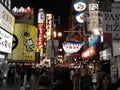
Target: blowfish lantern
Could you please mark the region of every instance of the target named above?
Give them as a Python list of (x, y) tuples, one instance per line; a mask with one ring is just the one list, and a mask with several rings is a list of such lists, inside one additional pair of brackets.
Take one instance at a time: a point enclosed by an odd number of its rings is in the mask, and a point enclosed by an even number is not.
[(68, 41), (63, 43), (63, 48), (66, 53), (74, 53), (79, 51), (84, 44), (84, 42), (78, 42), (72, 41)]

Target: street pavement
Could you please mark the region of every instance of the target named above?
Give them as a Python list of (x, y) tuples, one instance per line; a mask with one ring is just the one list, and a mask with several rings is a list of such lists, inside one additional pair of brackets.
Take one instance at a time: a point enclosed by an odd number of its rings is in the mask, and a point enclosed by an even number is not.
[[(22, 87), (25, 87), (20, 85), (20, 81), (14, 82), (8, 82), (5, 80), (1, 81), (0, 82), (0, 90), (26, 90)], [(34, 83), (32, 81), (31, 89), (28, 90), (37, 90), (37, 85), (36, 87), (37, 83), (38, 82)]]
[(20, 86), (19, 82), (16, 82), (12, 83), (14, 82), (9, 82), (9, 83), (4, 80), (2, 81), (0, 81), (0, 90), (20, 90)]

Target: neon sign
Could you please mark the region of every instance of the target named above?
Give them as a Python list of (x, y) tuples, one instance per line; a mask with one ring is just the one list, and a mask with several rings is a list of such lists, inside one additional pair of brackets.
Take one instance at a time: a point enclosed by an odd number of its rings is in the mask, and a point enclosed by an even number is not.
[(79, 51), (84, 44), (84, 42), (78, 42), (72, 41), (68, 41), (63, 43), (63, 48), (66, 53), (74, 53)]
[(78, 2), (74, 3), (74, 9), (79, 12), (85, 10), (87, 6), (86, 5), (84, 2)]
[(82, 52), (82, 59), (86, 59), (91, 57), (95, 55), (95, 50), (94, 46), (92, 46), (86, 50)]

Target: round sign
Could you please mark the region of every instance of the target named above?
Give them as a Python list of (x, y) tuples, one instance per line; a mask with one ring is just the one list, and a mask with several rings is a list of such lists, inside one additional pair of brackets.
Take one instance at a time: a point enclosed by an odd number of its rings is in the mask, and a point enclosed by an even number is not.
[(82, 2), (76, 2), (75, 1), (74, 6), (75, 11), (79, 12), (85, 10), (87, 6), (86, 7), (86, 3)]

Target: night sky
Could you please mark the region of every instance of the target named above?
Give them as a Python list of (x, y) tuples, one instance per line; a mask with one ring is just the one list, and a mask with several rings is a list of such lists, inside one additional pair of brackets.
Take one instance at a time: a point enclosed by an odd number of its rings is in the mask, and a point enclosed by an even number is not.
[(35, 9), (35, 13), (38, 13), (38, 9), (41, 8), (43, 8), (44, 9), (46, 13), (52, 13), (55, 17), (57, 19), (59, 15), (61, 19), (61, 21), (60, 25), (57, 26), (60, 27), (60, 28), (65, 30), (68, 29), (68, 21), (70, 10), (70, 8), (72, 4), (72, 0), (12, 0), (12, 6), (14, 6), (21, 7), (21, 6), (25, 7), (29, 6), (34, 8)]

